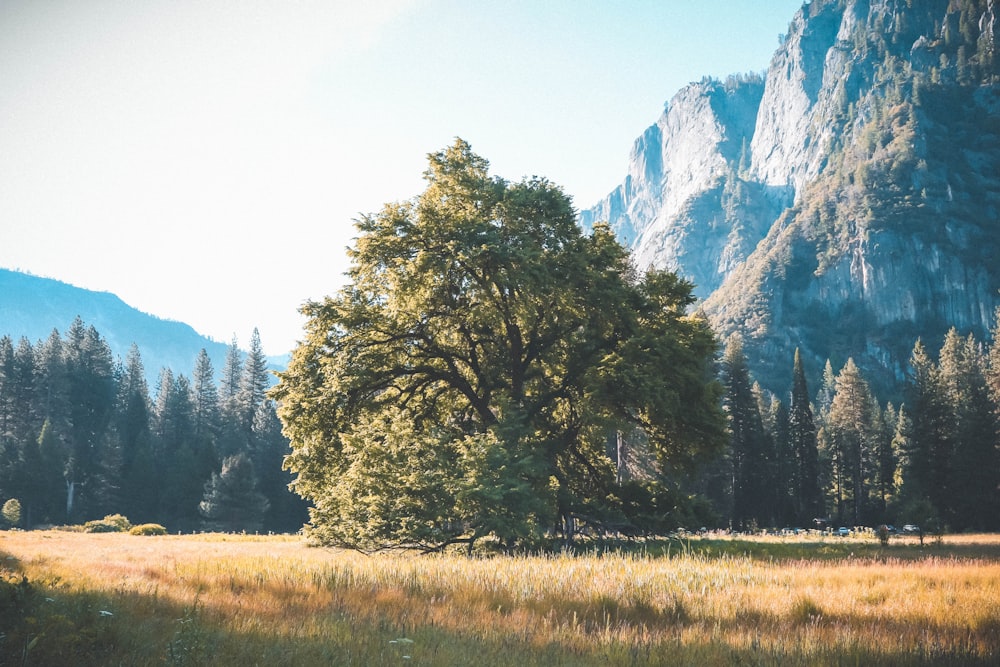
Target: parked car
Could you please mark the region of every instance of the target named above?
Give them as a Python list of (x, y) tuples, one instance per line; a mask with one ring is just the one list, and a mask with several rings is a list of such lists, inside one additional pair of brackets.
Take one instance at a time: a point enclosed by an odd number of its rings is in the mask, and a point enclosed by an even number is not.
[(905, 524), (903, 527), (903, 534), (920, 534), (920, 529), (918, 526), (911, 524)]
[(840, 527), (837, 531), (837, 535), (842, 537), (849, 536), (851, 532), (849, 528), (845, 527)]

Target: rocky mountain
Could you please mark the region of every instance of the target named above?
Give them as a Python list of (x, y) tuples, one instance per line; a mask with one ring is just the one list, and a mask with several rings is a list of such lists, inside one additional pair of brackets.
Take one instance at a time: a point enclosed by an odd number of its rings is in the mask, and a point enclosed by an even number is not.
[[(203, 347), (208, 353), (218, 376), (224, 366), (228, 345), (205, 337), (185, 323), (161, 319), (133, 308), (111, 293), (87, 290), (55, 280), (0, 268), (0, 336), (9, 335), (15, 344), (23, 336), (33, 343), (47, 339), (54, 328), (64, 335), (76, 317), (80, 317), (87, 326), (93, 326), (107, 342), (113, 354), (121, 360), (125, 359), (133, 343), (138, 346), (151, 390), (155, 391), (157, 379), (161, 368), (170, 368), (173, 373), (191, 376), (199, 352)], [(284, 359), (271, 359), (272, 367), (282, 368)]]
[(1000, 11), (998, 0), (812, 0), (797, 13), (765, 73), (692, 83), (672, 97), (659, 119), (634, 142), (625, 181), (600, 203), (579, 215), (584, 228), (604, 219), (633, 250), (638, 267), (672, 268), (694, 282), (703, 308), (723, 337), (739, 332), (756, 377), (768, 388), (784, 394), (789, 385), (793, 351), (798, 346), (814, 380), (827, 359), (838, 369), (851, 356), (876, 386), (891, 391), (906, 372), (909, 355), (918, 336), (934, 351), (950, 326), (987, 338), (1000, 291), (1000, 98), (1000, 69), (996, 44)]

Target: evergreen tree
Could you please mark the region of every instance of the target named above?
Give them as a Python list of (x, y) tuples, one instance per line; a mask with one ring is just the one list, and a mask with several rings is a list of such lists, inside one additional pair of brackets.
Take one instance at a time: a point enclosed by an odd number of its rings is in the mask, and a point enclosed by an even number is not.
[(220, 391), (220, 399), (224, 403), (234, 400), (238, 396), (243, 368), (243, 354), (238, 345), (238, 341), (235, 335), (228, 347), (223, 369)]
[(193, 439), (191, 443), (195, 468), (195, 478), (201, 483), (209, 479), (213, 471), (218, 469), (220, 462), (217, 455), (217, 445), (221, 430), (220, 400), (214, 377), (212, 363), (205, 349), (201, 349), (197, 358), (193, 378), (192, 392), (193, 408)]
[(875, 416), (875, 427), (873, 431), (874, 463), (873, 489), (874, 513), (879, 523), (890, 523), (889, 511), (895, 496), (897, 479), (898, 459), (895, 445), (900, 417), (898, 412), (890, 402), (883, 412), (873, 400), (872, 412)]
[(729, 419), (730, 448), (733, 465), (732, 518), (733, 526), (739, 530), (749, 530), (761, 525), (769, 525), (771, 521), (769, 501), (771, 484), (770, 463), (766, 456), (767, 448), (766, 438), (746, 359), (739, 339), (734, 337), (728, 343), (723, 360), (723, 382), (725, 389), (723, 405)]
[(867, 385), (853, 361), (850, 357), (836, 379), (836, 389), (828, 416), (828, 427), (833, 448), (835, 469), (834, 474), (838, 518), (842, 521), (850, 520), (854, 526), (862, 525), (869, 517), (868, 496), (872, 474), (872, 432), (874, 421), (871, 396)]
[(799, 522), (805, 526), (814, 519), (824, 516), (820, 478), (817, 431), (809, 398), (808, 388), (799, 350), (796, 349), (794, 358), (792, 395), (788, 429), (790, 446), (794, 454), (796, 465), (794, 477), (795, 499), (794, 504)]
[(38, 438), (37, 446), (38, 456), (32, 458), (37, 461), (37, 485), (29, 490), (27, 500), (35, 510), (39, 521), (64, 523), (66, 519), (65, 489), (64, 488), (66, 469), (69, 457), (67, 449), (49, 420), (45, 420)]
[(775, 464), (773, 471), (773, 485), (775, 492), (775, 515), (782, 525), (789, 525), (796, 522), (798, 514), (796, 509), (795, 500), (797, 493), (797, 472), (798, 466), (790, 435), (789, 424), (789, 411), (783, 402), (772, 395), (768, 410), (768, 415), (765, 420), (768, 429), (772, 434), (773, 448)]
[(12, 427), (18, 407), (14, 400), (13, 386), (15, 381), (15, 359), (13, 343), (9, 336), (1, 336), (0, 341), (0, 498), (14, 496), (14, 481), (20, 469), (21, 454), (12, 434)]
[(182, 373), (161, 387), (161, 394), (165, 394), (165, 398), (158, 401), (157, 416), (157, 432), (160, 469), (163, 477), (163, 488), (160, 495), (159, 512), (160, 522), (172, 527), (194, 529), (197, 524), (197, 510), (207, 476), (201, 474), (202, 463), (196, 455), (195, 414), (195, 404), (190, 381)]
[(66, 373), (68, 384), (69, 427), (66, 433), (69, 451), (65, 477), (67, 518), (74, 519), (99, 513), (113, 491), (107, 487), (108, 479), (104, 472), (112, 465), (113, 451), (108, 446), (110, 425), (116, 394), (111, 350), (93, 326), (86, 327), (78, 317), (68, 330), (64, 349)]
[(301, 529), (308, 519), (307, 505), (303, 499), (291, 491), (289, 487), (293, 480), (292, 474), (283, 468), (284, 458), (290, 453), (289, 440), (281, 433), (281, 426), (273, 401), (265, 400), (258, 405), (253, 421), (253, 440), (255, 444), (252, 454), (254, 468), (258, 473), (258, 489), (269, 501), (269, 508), (264, 519), (263, 530), (277, 532), (293, 532)]
[(240, 387), (244, 369), (243, 356), (235, 335), (228, 349), (223, 369), (219, 395), (220, 432), (217, 442), (217, 453), (220, 457), (225, 458), (249, 449), (248, 433), (246, 428), (240, 401)]
[(213, 473), (211, 478), (205, 485), (203, 500), (199, 503), (199, 511), (207, 529), (216, 531), (239, 532), (258, 532), (262, 527), (265, 514), (269, 506), (269, 502), (257, 489), (257, 480), (251, 460), (243, 453), (224, 459), (220, 473)]
[(913, 374), (908, 393), (909, 417), (909, 430), (905, 438), (906, 449), (902, 453), (903, 484), (902, 489), (904, 504), (911, 505), (926, 500), (933, 508), (938, 509), (945, 506), (945, 491), (948, 475), (952, 426), (938, 367), (928, 355), (922, 342), (918, 340), (911, 355), (910, 364)]
[[(12, 438), (11, 427), (16, 409), (14, 399), (13, 386), (15, 379), (15, 359), (13, 342), (10, 336), (4, 335), (0, 337), (0, 457), (3, 457), (5, 449), (9, 446), (8, 441)], [(2, 481), (0, 481), (0, 491), (2, 491)]]
[[(489, 175), (487, 162), (461, 141), (429, 157), (426, 192), (410, 202), (389, 205), (359, 222), (360, 235), (352, 252), (351, 282), (333, 297), (305, 306), (308, 333), (274, 392), (293, 449), (286, 461), (297, 475), (294, 487), (313, 501), (313, 537), (330, 543), (385, 544), (381, 527), (366, 522), (359, 503), (391, 504), (419, 470), (428, 495), (408, 493), (405, 514), (388, 527), (395, 543), (472, 541), (490, 533), (505, 545), (530, 543), (558, 524), (567, 540), (578, 518), (606, 525), (616, 510), (617, 472), (606, 447), (608, 433), (641, 427), (661, 471), (687, 466), (725, 441), (717, 389), (710, 372), (716, 343), (703, 318), (688, 313), (693, 303), (692, 286), (668, 271), (634, 272), (628, 253), (601, 224), (587, 237), (579, 229), (571, 203), (558, 187), (539, 177), (513, 184)], [(385, 460), (387, 453), (414, 466), (408, 470)]]
[(122, 504), (129, 506), (129, 517), (138, 522), (155, 522), (160, 476), (154, 460), (151, 436), (151, 419), (152, 407), (144, 367), (138, 347), (134, 343), (129, 350), (119, 384), (114, 432), (121, 455), (121, 478), (120, 483)]
[(825, 424), (827, 415), (832, 404), (833, 398), (836, 392), (836, 375), (831, 362), (828, 358), (824, 366), (822, 383), (816, 397), (816, 406), (821, 422)]
[(24, 525), (31, 526), (33, 505), (28, 501), (32, 488), (36, 486), (38, 471), (34, 463), (37, 452), (37, 438), (41, 425), (38, 421), (38, 410), (36, 388), (35, 356), (33, 348), (26, 338), (22, 338), (15, 349), (6, 342), (0, 341), (0, 385), (1, 421), (0, 432), (0, 496), (16, 497), (23, 500)]
[(986, 358), (972, 334), (963, 340), (954, 331), (947, 336), (941, 356), (941, 371), (943, 383), (947, 388), (954, 426), (953, 450), (951, 454), (947, 506), (939, 509), (954, 530), (988, 530), (998, 526), (998, 505), (997, 492), (999, 483), (996, 442), (997, 421), (986, 378)]
[(195, 435), (203, 449), (214, 449), (214, 441), (218, 437), (219, 423), (219, 393), (214, 378), (214, 371), (211, 360), (206, 351), (203, 347), (198, 354), (193, 375)]
[(252, 433), (254, 417), (260, 405), (265, 401), (270, 377), (267, 368), (267, 360), (262, 348), (258, 329), (254, 328), (251, 336), (250, 347), (245, 359), (243, 371), (241, 375), (237, 400), (240, 412), (239, 416), (241, 424), (248, 434)]
[(14, 376), (10, 386), (13, 402), (18, 407), (9, 423), (10, 436), (23, 447), (32, 442), (36, 442), (41, 426), (41, 421), (38, 402), (36, 356), (35, 350), (27, 338), (22, 337), (15, 350), (14, 361)]
[(64, 358), (62, 337), (58, 330), (53, 329), (46, 341), (38, 347), (38, 399), (37, 403), (40, 423), (48, 421), (50, 431), (61, 439), (69, 428), (68, 383), (66, 363)]

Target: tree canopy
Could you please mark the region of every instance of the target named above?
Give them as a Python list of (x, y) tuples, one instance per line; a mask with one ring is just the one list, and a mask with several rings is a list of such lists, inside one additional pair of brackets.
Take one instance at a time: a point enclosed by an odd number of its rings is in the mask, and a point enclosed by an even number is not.
[(391, 204), (359, 221), (348, 284), (335, 296), (305, 304), (306, 334), (273, 393), (293, 449), (285, 462), (295, 475), (294, 488), (313, 503), (310, 532), (318, 541), (364, 549), (404, 546), (430, 549), (492, 535), (508, 546), (527, 543), (558, 526), (572, 526), (575, 520), (611, 521), (619, 509), (615, 465), (607, 443), (615, 430), (641, 428), (662, 470), (691, 462), (699, 455), (717, 450), (725, 441), (718, 386), (713, 379), (714, 336), (704, 319), (687, 313), (694, 301), (691, 285), (666, 271), (635, 272), (627, 253), (606, 227), (597, 226), (589, 237), (579, 230), (570, 199), (555, 185), (537, 176), (514, 184), (488, 174), (488, 162), (461, 140), (429, 157), (426, 191), (414, 200)]

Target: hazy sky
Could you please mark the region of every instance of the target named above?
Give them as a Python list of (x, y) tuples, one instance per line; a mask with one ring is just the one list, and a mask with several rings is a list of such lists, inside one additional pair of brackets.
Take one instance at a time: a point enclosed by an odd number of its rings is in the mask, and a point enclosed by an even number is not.
[(288, 352), (301, 336), (300, 303), (334, 293), (343, 283), (354, 218), (421, 193), (427, 155), (462, 137), (504, 178), (543, 175), (564, 188), (580, 209), (594, 204), (622, 181), (631, 145), (681, 86), (704, 77), (763, 70), (802, 0), (537, 0), (533, 1), (425, 0), (295, 2), (0, 0), (0, 265), (119, 295), (129, 304), (163, 318), (183, 321), (219, 341), (246, 344), (255, 325), (269, 354)]

